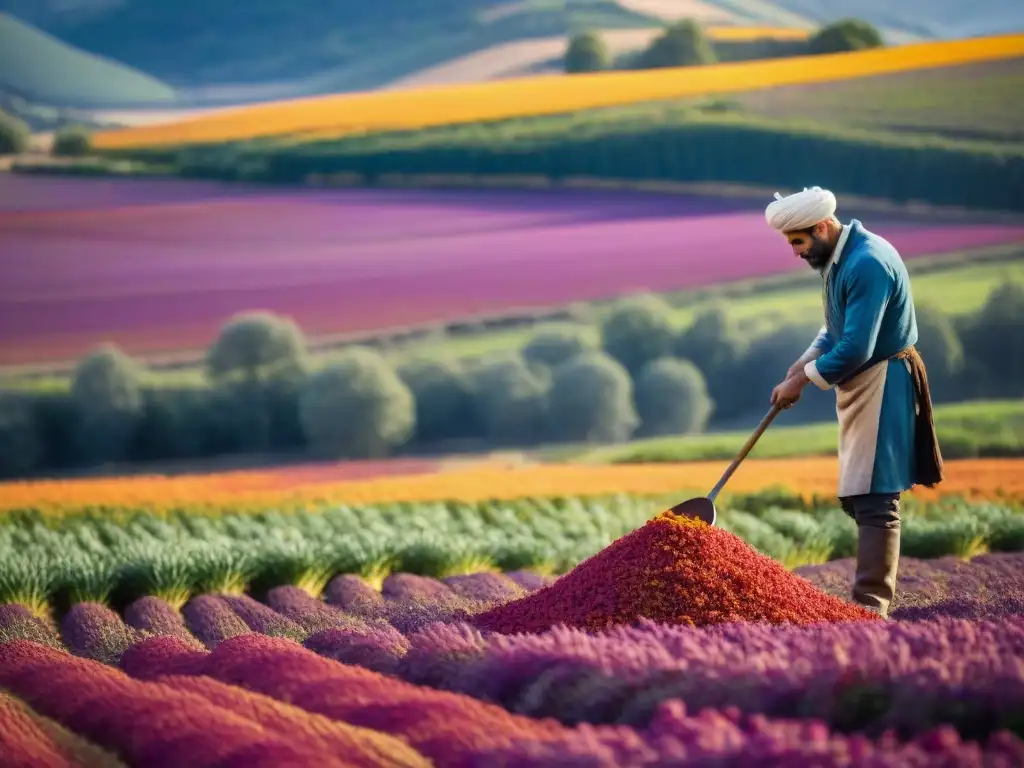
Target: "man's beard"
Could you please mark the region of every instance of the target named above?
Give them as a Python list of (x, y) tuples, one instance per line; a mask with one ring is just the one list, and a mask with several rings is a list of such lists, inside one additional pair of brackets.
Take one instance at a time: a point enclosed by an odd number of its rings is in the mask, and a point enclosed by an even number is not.
[(832, 249), (827, 240), (823, 240), (812, 236), (812, 242), (806, 252), (800, 256), (814, 269), (820, 271), (825, 267), (831, 256)]

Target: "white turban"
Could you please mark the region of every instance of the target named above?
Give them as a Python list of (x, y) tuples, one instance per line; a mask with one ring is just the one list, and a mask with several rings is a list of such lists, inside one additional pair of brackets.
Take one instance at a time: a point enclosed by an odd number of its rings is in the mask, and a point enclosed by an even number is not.
[(836, 199), (833, 193), (816, 186), (785, 197), (776, 192), (775, 201), (769, 204), (765, 211), (765, 217), (769, 226), (777, 231), (784, 232), (812, 227), (822, 221), (829, 219), (834, 215), (837, 205)]

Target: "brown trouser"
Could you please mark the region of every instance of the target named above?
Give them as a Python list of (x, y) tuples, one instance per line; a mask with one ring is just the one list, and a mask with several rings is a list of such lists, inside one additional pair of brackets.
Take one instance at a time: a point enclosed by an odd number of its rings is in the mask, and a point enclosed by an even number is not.
[(886, 618), (895, 593), (900, 543), (900, 493), (890, 494), (868, 494), (839, 498), (842, 508), (858, 525), (858, 540), (856, 573), (852, 591), (852, 600)]

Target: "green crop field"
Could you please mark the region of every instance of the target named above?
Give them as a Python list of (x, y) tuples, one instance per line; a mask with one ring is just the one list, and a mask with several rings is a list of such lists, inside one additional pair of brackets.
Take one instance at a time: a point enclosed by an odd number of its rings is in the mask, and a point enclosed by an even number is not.
[[(946, 458), (1020, 454), (1024, 446), (1024, 402), (1017, 400), (981, 401), (935, 406), (935, 417), (940, 443)], [(583, 450), (561, 447), (544, 453), (548, 458), (598, 463), (631, 463), (730, 460), (749, 437), (749, 431), (730, 432), (638, 440), (622, 445)], [(798, 426), (775, 425), (764, 434), (749, 454), (754, 458), (787, 458), (836, 454), (838, 427), (833, 421)], [(778, 421), (785, 422), (785, 414)]]
[(802, 117), (823, 123), (900, 132), (943, 135), (950, 138), (975, 139), (1003, 142), (1024, 141), (1024, 101), (1018, 95), (1024, 91), (1024, 57), (1011, 60), (855, 79), (833, 83), (763, 89), (734, 97), (733, 101), (743, 110), (767, 116), (783, 118)]

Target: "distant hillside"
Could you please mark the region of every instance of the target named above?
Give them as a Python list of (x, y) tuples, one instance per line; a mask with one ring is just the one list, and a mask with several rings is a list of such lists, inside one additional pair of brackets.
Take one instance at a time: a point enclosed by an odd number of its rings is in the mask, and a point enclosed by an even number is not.
[[(464, 81), (531, 71), (534, 48), (586, 28), (623, 34), (660, 27), (665, 21), (689, 16), (706, 24), (813, 28), (844, 17), (861, 17), (878, 26), (890, 43), (983, 34), (997, 34), (1024, 28), (1024, 4), (1003, 0), (667, 0), (389, 0), (380, 3), (357, 0), (246, 0), (0, 0), (0, 11), (6, 11), (79, 48), (112, 59), (161, 80), (134, 89), (110, 77), (111, 89), (140, 94), (154, 87), (167, 99), (165, 82), (175, 86), (183, 103), (191, 107), (260, 101), (345, 91), (374, 89), (404, 83)], [(59, 72), (77, 73), (61, 84), (62, 92), (76, 93), (79, 67), (61, 65)], [(480, 59), (482, 71), (477, 79), (465, 68)], [(49, 63), (52, 57), (34, 51), (34, 60)]]
[[(68, 43), (120, 60), (188, 91), (190, 97), (230, 98), (223, 85), (247, 86), (246, 95), (260, 99), (261, 93), (250, 86), (265, 86), (280, 98), (285, 82), (291, 95), (372, 88), (445, 60), (510, 40), (568, 34), (580, 28), (644, 28), (661, 23), (657, 18), (629, 10), (610, 0), (573, 0), (570, 6), (560, 0), (389, 0), (377, 3), (348, 0), (322, 0), (317, 4), (276, 0), (178, 0), (172, 3), (165, 0), (79, 0), (71, 11), (53, 0), (0, 0), (0, 8), (12, 9)], [(205, 86), (219, 86), (212, 94), (204, 94)]]
[[(1014, 0), (773, 0), (769, 4), (818, 24), (845, 17), (861, 18), (877, 26), (900, 30), (928, 37), (947, 39), (1009, 33), (1024, 31), (1024, 3)], [(742, 13), (742, 7), (755, 3), (766, 5), (758, 0), (723, 0), (717, 3)]]
[(36, 102), (73, 106), (114, 106), (173, 101), (176, 93), (170, 86), (127, 66), (77, 49), (5, 13), (0, 12), (0, 91)]
[(1024, 92), (1024, 57), (852, 79), (824, 84), (807, 84), (761, 89), (731, 96), (730, 101), (745, 112), (780, 118), (806, 118), (825, 125), (836, 125), (919, 135), (938, 135), (950, 139), (980, 140), (1010, 145), (1024, 143), (1024, 100), (1018, 96)]

